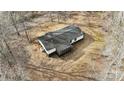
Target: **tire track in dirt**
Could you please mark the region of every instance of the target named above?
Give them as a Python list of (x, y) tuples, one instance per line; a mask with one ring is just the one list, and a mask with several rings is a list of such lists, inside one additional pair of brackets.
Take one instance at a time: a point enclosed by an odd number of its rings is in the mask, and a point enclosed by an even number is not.
[[(103, 35), (101, 29), (102, 31), (101, 26), (99, 26), (102, 20), (96, 16), (96, 20), (100, 22), (96, 23), (98, 22), (92, 23), (96, 25), (94, 26), (90, 26), (86, 23), (86, 25), (84, 25), (85, 22), (82, 20), (92, 20), (92, 17), (89, 18), (91, 19), (87, 19), (87, 16), (80, 16), (80, 13), (79, 15), (75, 17), (78, 19), (74, 20), (72, 19), (68, 24), (71, 23), (78, 24), (80, 28), (81, 26), (82, 31), (86, 32), (86, 34), (84, 40), (81, 41), (76, 43), (73, 48), (73, 50), (69, 53), (66, 54), (61, 57), (54, 55), (52, 57), (48, 57), (45, 53), (41, 52), (39, 48), (38, 47), (34, 47), (35, 52), (32, 50), (32, 53), (31, 51), (33, 61), (32, 61), (28, 63), (33, 64), (39, 66), (45, 64), (44, 66), (48, 67), (49, 69), (49, 66), (56, 71), (60, 71), (64, 73), (70, 73), (77, 72), (77, 75), (84, 77), (83, 76), (94, 78), (98, 78), (94, 76), (96, 74), (92, 75), (93, 71), (92, 66), (92, 60), (95, 56), (96, 59), (94, 60), (96, 63), (96, 68), (99, 69), (101, 66), (102, 68), (101, 61), (100, 63), (101, 59), (99, 57), (102, 47), (101, 45), (103, 45), (100, 40), (104, 39), (102, 38), (104, 37), (100, 37)], [(56, 24), (49, 26), (46, 27), (50, 29), (46, 29), (46, 32), (48, 32), (48, 30), (52, 30), (53, 31), (58, 27), (62, 27), (67, 24), (67, 23), (65, 24)], [(81, 79), (77, 78), (65, 77), (65, 80), (79, 80)], [(41, 72), (41, 73), (33, 71), (36, 73), (37, 77), (37, 80), (40, 74), (44, 74)], [(32, 49), (33, 49), (31, 45), (28, 49)], [(43, 81), (42, 77), (39, 77), (40, 81), (42, 79)], [(98, 70), (95, 71), (99, 73), (99, 70)], [(93, 42), (93, 39), (95, 39), (95, 42)], [(36, 31), (39, 33), (42, 33), (40, 32)], [(46, 73), (45, 71), (44, 75)], [(52, 77), (51, 81), (53, 79)], [(58, 79), (61, 80), (61, 79), (62, 78)], [(94, 20), (95, 22), (95, 17)], [(83, 80), (82, 78), (81, 80)], [(82, 24), (83, 23), (83, 26)], [(99, 51), (96, 51), (97, 50)], [(36, 55), (33, 55), (34, 54)]]

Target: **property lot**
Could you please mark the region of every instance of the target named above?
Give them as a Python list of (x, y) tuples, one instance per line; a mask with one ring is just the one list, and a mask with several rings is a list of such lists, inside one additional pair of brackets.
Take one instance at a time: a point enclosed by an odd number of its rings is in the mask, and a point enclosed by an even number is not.
[[(8, 36), (10, 42), (8, 43), (12, 46), (11, 48), (15, 57), (17, 58), (15, 59), (20, 61), (21, 62), (19, 63), (24, 62), (26, 66), (26, 71), (28, 75), (27, 75), (30, 79), (28, 80), (97, 80), (96, 74), (92, 75), (93, 70), (92, 67), (93, 58), (95, 59), (96, 57), (96, 60), (94, 60), (96, 64), (96, 73), (99, 71), (102, 71), (104, 64), (102, 64), (99, 54), (101, 53), (100, 50), (102, 47), (101, 39), (102, 40), (103, 39), (102, 28), (101, 26), (100, 26), (103, 20), (102, 19), (100, 16), (104, 16), (104, 15), (100, 13), (100, 15), (98, 16), (92, 16), (88, 17), (87, 15), (83, 15), (83, 14), (79, 12), (70, 19), (65, 22), (67, 23), (47, 22), (43, 24), (39, 24), (31, 29), (28, 30), (28, 34), (30, 38), (33, 42), (31, 43), (28, 42), (25, 36), (25, 32), (21, 32), (20, 31), (21, 35), (19, 38), (16, 34), (12, 34), (11, 36)], [(41, 51), (43, 50), (41, 46), (37, 41), (37, 38), (42, 35), (46, 33), (51, 31), (55, 31), (58, 29), (60, 29), (74, 23), (79, 26), (81, 29), (85, 34), (84, 39), (74, 44), (73, 43), (73, 47), (71, 51), (61, 56), (60, 57), (55, 54), (51, 55), (50, 57), (44, 52)], [(89, 23), (88, 19), (89, 21), (90, 19), (90, 25)], [(22, 55), (19, 54), (21, 53)], [(98, 51), (98, 55), (97, 53)]]
[[(30, 32), (33, 32), (29, 34), (31, 35), (31, 37), (35, 36), (36, 37), (40, 36), (50, 31), (54, 31), (58, 29), (62, 28), (68, 25), (69, 25), (70, 22), (77, 22), (77, 23), (81, 29), (81, 30), (85, 32), (85, 36), (84, 39), (74, 44), (72, 50), (69, 52), (61, 56), (60, 57), (55, 54), (50, 57), (44, 52), (42, 52), (42, 48), (40, 44), (38, 44), (38, 43), (27, 46), (26, 49), (29, 53), (30, 55), (31, 53), (30, 58), (27, 67), (30, 74), (29, 74), (32, 80), (95, 80), (95, 79), (94, 75), (92, 78), (92, 57), (97, 57), (97, 52), (96, 51), (94, 55), (94, 51), (98, 49), (99, 51), (99, 47), (101, 48), (103, 48), (99, 45), (95, 48), (97, 49), (91, 48), (97, 45), (97, 42), (95, 43), (94, 44), (94, 39), (98, 39), (99, 41), (99, 35), (101, 34), (101, 27), (98, 25), (101, 25), (101, 21), (99, 17), (90, 17), (91, 21), (92, 24), (88, 25), (86, 21), (87, 16), (86, 15), (82, 16), (80, 16), (80, 14), (77, 15), (73, 17), (77, 19), (71, 19), (67, 25), (67, 23), (63, 23), (57, 24), (58, 23), (51, 24), (51, 23), (46, 26), (41, 30), (37, 28)], [(99, 67), (97, 67), (99, 72), (100, 71), (101, 71), (103, 64), (99, 63), (96, 63), (96, 66), (99, 65)], [(79, 25), (83, 23), (86, 23), (82, 25)], [(34, 65), (32, 66), (30, 68), (30, 65)], [(39, 67), (34, 67), (34, 66), (38, 66)], [(102, 38), (100, 35), (100, 39)], [(86, 48), (90, 46), (90, 48)], [(98, 36), (97, 33), (98, 33), (99, 33)], [(95, 22), (98, 21), (97, 23)], [(101, 66), (100, 70), (99, 69)], [(95, 23), (95, 27), (94, 25)], [(98, 44), (99, 42), (98, 40)], [(75, 72), (76, 70), (76, 74)], [(95, 20), (92, 20), (93, 19)], [(85, 21), (82, 21), (83, 20)], [(37, 69), (38, 68), (40, 69)]]

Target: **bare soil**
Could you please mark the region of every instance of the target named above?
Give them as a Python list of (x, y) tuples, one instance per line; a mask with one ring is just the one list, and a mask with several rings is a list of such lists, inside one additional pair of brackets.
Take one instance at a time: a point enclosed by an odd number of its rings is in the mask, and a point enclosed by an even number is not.
[[(20, 38), (24, 38), (19, 40), (15, 35), (16, 38), (15, 39), (13, 35), (13, 42), (11, 42), (9, 43), (16, 47), (11, 49), (16, 50), (15, 52), (19, 52), (15, 49), (18, 48), (23, 48), (19, 46), (23, 46), (24, 50), (25, 50), (28, 57), (26, 57), (27, 61), (26, 64), (27, 71), (29, 74), (30, 80), (98, 80), (99, 78), (100, 70), (101, 72), (104, 67), (104, 65), (102, 62), (103, 57), (101, 56), (102, 52), (101, 51), (104, 46), (104, 37), (105, 33), (102, 28), (102, 22), (104, 21), (103, 19), (106, 15), (103, 13), (98, 13), (94, 15), (86, 15), (88, 14), (78, 12), (78, 13), (64, 23), (48, 22), (45, 25), (41, 24), (41, 26), (37, 26), (29, 30), (29, 35), (31, 39), (34, 39), (34, 41), (37, 41), (37, 37), (38, 37), (46, 33), (47, 32), (56, 30), (64, 27), (71, 24), (77, 24), (82, 30), (82, 31), (86, 33), (84, 39), (80, 41), (73, 45), (73, 50), (68, 53), (60, 57), (56, 55), (52, 55), (50, 58), (46, 53), (42, 52), (42, 47), (36, 42), (32, 43), (28, 43), (26, 39), (25, 35), (22, 31)], [(95, 70), (95, 72), (93, 68), (93, 62), (95, 62), (95, 67), (94, 65)], [(21, 41), (21, 45), (19, 44)], [(17, 38), (18, 39), (18, 43), (17, 40)]]

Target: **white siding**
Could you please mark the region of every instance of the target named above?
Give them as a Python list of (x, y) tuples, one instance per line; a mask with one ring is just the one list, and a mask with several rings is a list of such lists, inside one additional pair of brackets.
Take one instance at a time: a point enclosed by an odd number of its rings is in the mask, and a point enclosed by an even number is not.
[(45, 47), (41, 41), (39, 40), (38, 40), (40, 44), (41, 44), (43, 48), (46, 52), (48, 55), (56, 51), (56, 48), (54, 48), (50, 50), (47, 51)]
[(76, 41), (78, 41), (82, 39), (83, 39), (83, 35), (79, 37), (77, 37)]
[(76, 41), (74, 38), (71, 42), (71, 44), (72, 44), (82, 39), (83, 39), (83, 35), (78, 37), (77, 36)]
[(56, 48), (54, 48), (48, 51), (47, 50), (47, 54), (50, 54), (56, 51)]
[(74, 42), (77, 42), (73, 39), (71, 42), (72, 45)]

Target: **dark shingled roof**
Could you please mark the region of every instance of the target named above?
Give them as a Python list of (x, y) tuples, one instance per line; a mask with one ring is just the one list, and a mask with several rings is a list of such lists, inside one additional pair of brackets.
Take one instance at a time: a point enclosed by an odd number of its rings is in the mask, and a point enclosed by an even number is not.
[(46, 50), (47, 51), (52, 50), (50, 49), (56, 48), (56, 52), (59, 52), (61, 55), (61, 52), (72, 47), (71, 43), (72, 41), (73, 40), (74, 40), (78, 37), (83, 36), (83, 32), (81, 32), (81, 29), (79, 27), (71, 25), (72, 26), (68, 26), (59, 30), (52, 32), (47, 33), (44, 35), (38, 38), (40, 41), (44, 46)]

